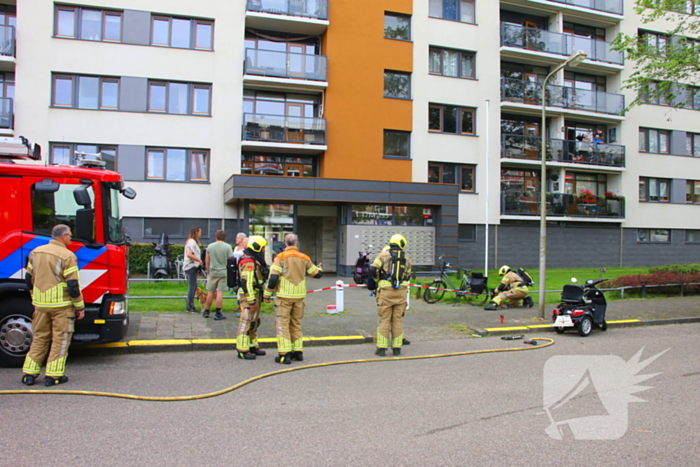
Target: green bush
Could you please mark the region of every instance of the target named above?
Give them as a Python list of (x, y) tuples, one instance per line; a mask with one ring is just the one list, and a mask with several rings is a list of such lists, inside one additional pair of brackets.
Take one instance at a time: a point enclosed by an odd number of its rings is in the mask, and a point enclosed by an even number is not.
[[(130, 274), (146, 274), (147, 272), (148, 263), (154, 253), (154, 248), (153, 244), (133, 243), (129, 248), (129, 258)], [(184, 245), (174, 244), (169, 245), (169, 258), (174, 261), (178, 255), (183, 255), (184, 249)]]
[(692, 264), (673, 264), (657, 267), (650, 268), (649, 272), (653, 274), (658, 273), (662, 273), (689, 274), (700, 274), (700, 263), (694, 263)]

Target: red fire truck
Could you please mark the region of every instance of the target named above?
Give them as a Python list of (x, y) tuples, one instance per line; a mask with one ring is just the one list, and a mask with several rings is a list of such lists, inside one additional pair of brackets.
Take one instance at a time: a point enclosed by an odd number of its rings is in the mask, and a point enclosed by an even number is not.
[(128, 239), (123, 228), (119, 207), (120, 194), (132, 200), (137, 194), (132, 188), (125, 188), (120, 173), (102, 169), (104, 165), (97, 155), (80, 155), (79, 166), (47, 165), (19, 162), (23, 160), (41, 161), (41, 147), (21, 138), (0, 138), (0, 366), (21, 366), (33, 338), (31, 317), (33, 312), (29, 290), (24, 280), (27, 258), (32, 250), (49, 242), (53, 225), (65, 224), (72, 228), (73, 238), (69, 249), (77, 255), (80, 272), (80, 281), (86, 307), (84, 319), (77, 320), (73, 339), (75, 344), (91, 344), (118, 341), (125, 336), (129, 319), (127, 306), (128, 272)]

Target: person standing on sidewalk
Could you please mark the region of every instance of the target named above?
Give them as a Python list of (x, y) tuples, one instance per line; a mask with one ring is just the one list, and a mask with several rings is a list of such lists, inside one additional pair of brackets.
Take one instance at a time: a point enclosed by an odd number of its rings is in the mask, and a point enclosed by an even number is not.
[(277, 295), (274, 303), (276, 322), (278, 355), (274, 361), (283, 364), (290, 364), (292, 360), (303, 361), (302, 329), (301, 324), (304, 313), (306, 290), (306, 277), (321, 278), (323, 273), (320, 262), (318, 266), (313, 264), (308, 256), (298, 251), (298, 237), (294, 234), (286, 234), (285, 239), (285, 249), (280, 253), (276, 255), (270, 270), (270, 277), (264, 295), (265, 302), (269, 304), (272, 294)]
[(216, 311), (214, 320), (222, 320), (227, 318), (222, 314), (223, 296), (224, 292), (228, 290), (226, 278), (226, 270), (227, 258), (233, 255), (233, 251), (232, 246), (225, 242), (226, 234), (224, 230), (218, 230), (215, 234), (215, 242), (211, 243), (207, 248), (206, 262), (207, 278), (207, 288), (208, 292), (203, 317), (208, 319), (210, 312), (210, 308), (215, 296), (216, 302)]
[(197, 287), (197, 276), (199, 268), (204, 265), (201, 259), (201, 252), (199, 246), (199, 239), (202, 233), (201, 228), (197, 226), (192, 226), (189, 236), (185, 244), (184, 253), (183, 270), (187, 278), (188, 288), (186, 299), (186, 311), (189, 313), (199, 313), (194, 307), (195, 290)]
[[(382, 250), (370, 266), (370, 272), (368, 278), (368, 290), (376, 290), (377, 297), (379, 321), (377, 332), (377, 346), (376, 355), (385, 357), (390, 341), (394, 356), (400, 355), (404, 337), (402, 323), (407, 305), (407, 291), (408, 283), (411, 273), (411, 261), (406, 255), (404, 250), (407, 244), (405, 237), (400, 234), (396, 234), (391, 237), (388, 250)], [(379, 279), (378, 284), (375, 279)]]
[(263, 269), (267, 269), (263, 251), (268, 242), (261, 236), (250, 236), (247, 245), (238, 263), (241, 285), (239, 289), (241, 303), (240, 304), (241, 310), (237, 332), (236, 345), (239, 359), (253, 360), (258, 356), (262, 356), (267, 353), (260, 349), (257, 340), (257, 330), (260, 324), (260, 310), (265, 280)]
[(84, 300), (80, 289), (77, 257), (67, 248), (71, 242), (72, 234), (69, 227), (61, 223), (52, 228), (52, 238), (48, 244), (36, 248), (30, 253), (26, 270), (25, 280), (31, 291), (32, 302), (35, 308), (33, 316), (33, 324), (34, 337), (29, 351), (24, 361), (22, 382), (26, 385), (33, 385), (41, 370), (41, 366), (48, 352), (45, 376), (45, 386), (51, 386), (68, 382), (68, 378), (65, 374), (67, 352), (74, 330), (75, 319), (84, 319)]

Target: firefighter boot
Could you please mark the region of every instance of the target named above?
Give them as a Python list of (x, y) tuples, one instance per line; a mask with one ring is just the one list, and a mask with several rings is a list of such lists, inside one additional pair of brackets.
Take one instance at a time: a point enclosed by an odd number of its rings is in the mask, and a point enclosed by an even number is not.
[(29, 386), (34, 385), (35, 383), (36, 376), (35, 375), (25, 374), (22, 378), (22, 383)]
[(266, 352), (258, 347), (250, 347), (250, 349), (249, 351), (257, 356), (262, 356), (266, 355)]
[(68, 377), (66, 376), (61, 376), (57, 378), (53, 378), (49, 376), (45, 377), (45, 386), (52, 386), (60, 384), (67, 383), (68, 381)]
[(403, 338), (402, 343), (402, 345), (410, 345), (411, 342), (405, 338)]
[(528, 296), (524, 298), (523, 302), (523, 306), (530, 308), (532, 308), (534, 305), (534, 300), (529, 296)]
[(484, 307), (484, 310), (497, 310), (498, 308), (498, 306), (496, 302), (492, 301), (491, 302), (488, 306)]
[(377, 348), (375, 352), (376, 355), (382, 357), (386, 356), (386, 350), (388, 349), (382, 348)]
[(400, 356), (401, 352), (401, 348), (394, 348), (392, 349), (393, 353), (393, 356)]
[(252, 360), (256, 359), (256, 355), (253, 353), (249, 352), (245, 351), (247, 352), (238, 351), (238, 358), (241, 359)]
[(277, 363), (284, 364), (291, 364), (291, 357), (289, 353), (285, 354), (280, 354), (275, 358), (275, 362)]
[(303, 352), (301, 351), (292, 351), (291, 354), (291, 360), (296, 361), (303, 361)]

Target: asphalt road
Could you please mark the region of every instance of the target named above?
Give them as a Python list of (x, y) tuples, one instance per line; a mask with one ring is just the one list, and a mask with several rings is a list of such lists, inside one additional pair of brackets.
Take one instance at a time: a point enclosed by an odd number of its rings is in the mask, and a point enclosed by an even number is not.
[[(426, 466), (635, 466), (652, 465), (695, 466), (700, 465), (700, 341), (700, 323), (610, 330), (582, 338), (575, 334), (545, 334), (557, 343), (544, 349), (416, 360), (372, 362), (307, 369), (261, 379), (233, 392), (205, 400), (181, 402), (148, 402), (73, 395), (0, 395), (0, 465), (105, 466), (303, 466)], [(261, 374), (290, 367), (274, 364), (272, 353), (254, 362), (236, 360), (232, 351), (209, 351), (68, 358), (70, 382), (60, 389), (104, 391), (153, 396), (191, 395), (216, 391)], [(523, 348), (523, 341), (504, 341), (497, 337), (414, 343), (404, 348), (404, 356), (429, 355), (481, 349)], [(587, 380), (593, 383), (551, 413), (557, 421), (597, 415), (581, 423), (591, 431), (576, 431), (576, 421), (561, 430), (563, 440), (552, 439), (545, 431), (552, 421), (543, 408), (545, 391), (566, 395), (571, 382)], [(304, 364), (374, 358), (372, 344), (306, 349)], [(22, 389), (19, 369), (0, 369), (0, 389)], [(646, 403), (629, 403), (620, 395), (635, 383), (652, 388), (635, 395)], [(643, 347), (642, 361), (668, 350), (641, 370), (633, 358)], [(605, 436), (612, 429), (617, 439), (581, 439), (587, 436)], [(633, 380), (633, 374), (655, 376), (642, 382)]]

